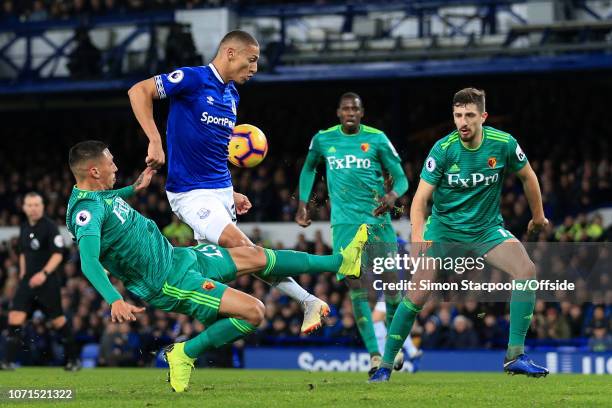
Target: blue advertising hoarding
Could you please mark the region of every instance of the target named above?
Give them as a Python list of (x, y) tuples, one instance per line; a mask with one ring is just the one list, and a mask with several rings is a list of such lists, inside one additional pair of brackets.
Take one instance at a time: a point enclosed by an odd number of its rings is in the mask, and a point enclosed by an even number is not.
[[(369, 354), (362, 349), (340, 348), (272, 348), (258, 347), (246, 349), (244, 354), (245, 368), (250, 369), (298, 369), (312, 371), (345, 371), (366, 372), (369, 368)], [(455, 371), (498, 372), (502, 370), (504, 351), (435, 350), (426, 352), (417, 364), (420, 371)], [(558, 350), (559, 351), (530, 352), (529, 356), (538, 362), (547, 366), (551, 373), (612, 374), (612, 353), (596, 353)], [(414, 368), (411, 364), (406, 364), (405, 370), (410, 371)]]

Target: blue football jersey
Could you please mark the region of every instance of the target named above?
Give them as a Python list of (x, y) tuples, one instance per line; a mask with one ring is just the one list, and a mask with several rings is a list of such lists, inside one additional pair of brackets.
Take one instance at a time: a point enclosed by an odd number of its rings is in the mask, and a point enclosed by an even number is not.
[(225, 84), (213, 64), (207, 66), (185, 67), (168, 74), (156, 75), (154, 79), (160, 99), (170, 98), (170, 106), (167, 124), (168, 175), (166, 189), (171, 192), (177, 193), (200, 189), (226, 188), (232, 185), (231, 176), (228, 167), (228, 144), (235, 125), (239, 96), (233, 81)]

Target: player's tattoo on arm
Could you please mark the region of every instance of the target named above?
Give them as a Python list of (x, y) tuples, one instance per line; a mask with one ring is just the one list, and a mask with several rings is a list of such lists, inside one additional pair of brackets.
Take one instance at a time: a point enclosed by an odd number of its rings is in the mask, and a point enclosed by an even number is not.
[(142, 184), (144, 177), (144, 173), (141, 173), (134, 183), (133, 184), (134, 189), (138, 188), (139, 185)]
[(157, 172), (148, 166), (138, 177), (132, 185), (133, 192), (137, 192), (146, 189), (150, 184), (153, 176)]

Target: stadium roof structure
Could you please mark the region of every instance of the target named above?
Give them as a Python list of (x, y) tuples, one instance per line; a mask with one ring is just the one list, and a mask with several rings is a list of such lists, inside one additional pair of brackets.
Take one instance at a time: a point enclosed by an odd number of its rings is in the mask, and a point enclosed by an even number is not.
[[(239, 16), (246, 19), (271, 18), (279, 20), (279, 41), (262, 44), (262, 62), (266, 64), (254, 78), (255, 82), (315, 81), (406, 78), (479, 74), (484, 75), (582, 70), (608, 70), (612, 68), (612, 20), (589, 9), (586, 2), (575, 2), (591, 17), (590, 21), (566, 21), (543, 24), (528, 24), (522, 16), (513, 11), (511, 5), (522, 4), (525, 0), (418, 0), (414, 1), (389, 1), (353, 4), (257, 6), (238, 9)], [(176, 24), (175, 12), (157, 12), (76, 20), (5, 24), (0, 26), (0, 95), (102, 91), (122, 91), (137, 81), (158, 72), (161, 64), (159, 29)], [(76, 80), (69, 78), (65, 68), (63, 73), (58, 73), (76, 44), (79, 30), (110, 30), (116, 28), (124, 30), (120, 39), (101, 52), (101, 63), (105, 68), (97, 79)], [(413, 38), (392, 35), (393, 27), (383, 29), (376, 37), (358, 36), (351, 32), (355, 18), (375, 12), (389, 12), (400, 11), (418, 20), (418, 36)], [(338, 15), (343, 17), (341, 34), (314, 40), (300, 41), (287, 37), (287, 24), (292, 19), (315, 15)], [(139, 57), (143, 62), (137, 70), (124, 70), (125, 61), (130, 58), (130, 47), (137, 42), (143, 43), (143, 36), (148, 38), (148, 44)], [(452, 20), (441, 14), (442, 8), (458, 4), (474, 6), (477, 14), (460, 16)], [(502, 34), (496, 27), (497, 14), (503, 11), (510, 14), (516, 23)], [(438, 18), (449, 33), (444, 36), (430, 32), (426, 16)], [(482, 33), (468, 32), (465, 28), (476, 20), (482, 24)], [(41, 44), (51, 51), (44, 55), (37, 54)], [(49, 33), (62, 31), (62, 36), (54, 36)], [(25, 51), (14, 52), (19, 47)]]

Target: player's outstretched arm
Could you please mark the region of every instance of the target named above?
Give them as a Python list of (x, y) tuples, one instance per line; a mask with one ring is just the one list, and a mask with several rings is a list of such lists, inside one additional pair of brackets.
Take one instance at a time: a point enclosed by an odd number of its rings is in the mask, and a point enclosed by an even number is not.
[(528, 234), (535, 233), (548, 225), (548, 221), (545, 216), (543, 208), (542, 199), (539, 183), (536, 175), (529, 163), (527, 163), (523, 168), (516, 172), (523, 185), (523, 188), (532, 214), (532, 218), (528, 225)]
[(433, 194), (435, 187), (422, 179), (420, 181), (413, 199), (410, 211), (410, 219), (412, 226), (412, 235), (411, 242), (417, 247), (413, 247), (413, 253), (418, 256), (422, 252), (426, 250), (428, 246), (423, 237), (424, 233), (423, 229), (425, 222), (428, 201), (430, 200)]
[(100, 250), (100, 236), (86, 235), (81, 237), (78, 243), (80, 253), (81, 267), (83, 273), (93, 286), (101, 295), (107, 303), (111, 305), (115, 302), (123, 299), (119, 293), (112, 285), (102, 265), (99, 260)]
[(128, 92), (129, 99), (135, 116), (142, 128), (149, 141), (148, 150), (146, 160), (146, 165), (155, 169), (160, 168), (165, 162), (165, 155), (163, 149), (161, 136), (154, 120), (153, 111), (153, 100), (160, 98), (153, 77), (149, 79), (139, 82), (132, 86)]
[(147, 167), (139, 176), (136, 181), (132, 184), (134, 191), (137, 192), (144, 190), (149, 186), (153, 176), (155, 175), (157, 171), (150, 167)]
[(139, 313), (145, 310), (143, 307), (137, 307), (124, 301), (121, 296), (112, 285), (109, 280), (104, 269), (99, 261), (100, 239), (98, 236), (87, 235), (82, 237), (79, 241), (79, 246), (81, 262), (81, 266), (84, 274), (97, 291), (101, 294), (106, 302), (111, 305), (111, 321), (120, 323), (137, 320), (133, 313)]
[(122, 188), (115, 191), (120, 198), (126, 199), (130, 198), (136, 193), (140, 191), (145, 190), (150, 184), (151, 180), (153, 176), (157, 171), (152, 169), (151, 167), (147, 167), (139, 176), (135, 182), (131, 185)]

